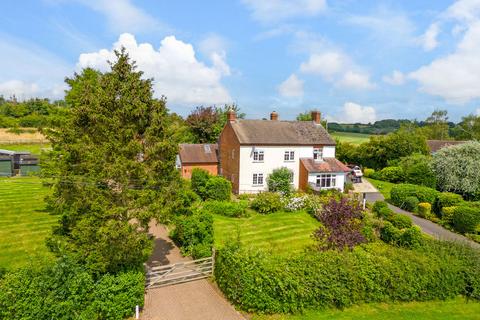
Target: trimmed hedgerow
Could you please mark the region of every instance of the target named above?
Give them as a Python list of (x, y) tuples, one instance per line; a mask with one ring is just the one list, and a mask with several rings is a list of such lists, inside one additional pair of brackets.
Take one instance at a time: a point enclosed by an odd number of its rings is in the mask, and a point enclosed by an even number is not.
[(276, 256), (264, 251), (245, 250), (235, 246), (228, 246), (218, 251), (216, 258), (215, 278), (221, 290), (237, 307), (248, 312), (280, 313), (297, 312), (307, 308), (345, 307), (360, 303), (399, 301), (421, 301), (452, 298), (463, 294), (475, 299), (480, 299), (480, 260), (479, 251), (453, 244), (440, 244), (434, 241), (429, 242), (414, 250), (388, 246), (375, 243), (344, 251), (305, 252), (294, 256)]
[(394, 214), (392, 218), (388, 220), (394, 225), (394, 226), (400, 229), (408, 228), (412, 226), (412, 219), (408, 216), (401, 214)]
[(463, 202), (463, 199), (461, 195), (449, 192), (443, 192), (438, 194), (433, 205), (433, 209), (437, 216), (441, 217), (442, 209), (444, 207), (448, 207), (455, 206)]
[(208, 212), (215, 214), (222, 215), (230, 217), (240, 217), (244, 216), (246, 212), (246, 208), (248, 207), (248, 200), (240, 200), (239, 202), (219, 201), (208, 201), (203, 204), (203, 208)]
[(434, 189), (422, 186), (415, 185), (409, 184), (399, 184), (392, 187), (391, 192), (391, 200), (393, 204), (397, 206), (402, 207), (407, 197), (412, 197), (412, 196), (417, 198), (419, 202), (425, 202), (433, 204), (439, 192)]
[(205, 187), (206, 191), (205, 192), (205, 199), (217, 200), (221, 201), (226, 200), (230, 200), (232, 188), (231, 182), (224, 178), (219, 176), (211, 176), (208, 180)]
[(419, 203), (419, 201), (417, 197), (413, 196), (408, 196), (410, 197), (405, 198), (404, 202), (402, 203), (401, 208), (407, 211), (411, 212), (415, 212), (417, 211), (417, 207)]
[(455, 208), (453, 213), (452, 222), (454, 228), (457, 232), (464, 233), (473, 233), (476, 229), (476, 228), (480, 223), (480, 209), (471, 207), (465, 206), (459, 206)]

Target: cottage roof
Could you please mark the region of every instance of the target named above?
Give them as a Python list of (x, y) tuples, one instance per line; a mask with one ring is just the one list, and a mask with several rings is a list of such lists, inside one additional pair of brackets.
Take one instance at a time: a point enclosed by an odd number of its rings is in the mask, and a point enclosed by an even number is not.
[(179, 149), (179, 153), (180, 161), (185, 164), (186, 163), (218, 163), (218, 154), (217, 156), (218, 148), (218, 144), (180, 144)]
[(238, 139), (240, 144), (247, 145), (336, 145), (335, 141), (330, 136), (323, 126), (312, 121), (283, 121), (261, 120), (246, 120), (240, 119), (231, 123), (233, 129)]
[(300, 160), (304, 166), (307, 171), (312, 173), (317, 172), (349, 172), (352, 170), (349, 168), (340, 161), (335, 158), (324, 158), (323, 161), (316, 161), (310, 158), (301, 158)]
[(427, 140), (427, 144), (430, 150), (430, 152), (434, 153), (441, 149), (449, 146), (461, 144), (466, 143), (466, 141), (462, 141), (442, 140)]

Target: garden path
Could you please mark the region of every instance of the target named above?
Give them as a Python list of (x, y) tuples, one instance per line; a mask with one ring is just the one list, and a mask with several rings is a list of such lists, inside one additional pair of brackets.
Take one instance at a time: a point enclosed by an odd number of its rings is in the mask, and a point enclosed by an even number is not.
[[(243, 316), (233, 308), (214, 285), (206, 279), (205, 279), (169, 286), (159, 288), (147, 289), (145, 296), (145, 305), (141, 317), (144, 320), (193, 320), (197, 319), (226, 320), (244, 320)], [(151, 224), (151, 233), (156, 237), (154, 251), (147, 264), (153, 263), (170, 264), (190, 259), (182, 256), (179, 249), (168, 236), (168, 230), (162, 225)]]

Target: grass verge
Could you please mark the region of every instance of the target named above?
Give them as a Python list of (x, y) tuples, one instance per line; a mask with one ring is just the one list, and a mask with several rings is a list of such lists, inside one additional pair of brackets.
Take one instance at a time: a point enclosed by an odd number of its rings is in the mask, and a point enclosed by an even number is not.
[(377, 180), (369, 178), (366, 179), (385, 197), (385, 199), (390, 199), (390, 194), (392, 187), (396, 184), (388, 182)]

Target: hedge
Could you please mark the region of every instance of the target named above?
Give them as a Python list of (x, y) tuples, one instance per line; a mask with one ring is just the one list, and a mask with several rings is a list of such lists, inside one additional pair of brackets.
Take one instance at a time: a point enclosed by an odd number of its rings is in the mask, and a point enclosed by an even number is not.
[(476, 229), (476, 228), (480, 223), (480, 209), (463, 205), (464, 206), (459, 206), (455, 208), (453, 213), (452, 222), (454, 228), (457, 232), (464, 233), (473, 233)]
[(463, 200), (462, 196), (454, 193), (448, 192), (443, 192), (438, 194), (436, 199), (433, 205), (433, 209), (437, 216), (441, 217), (442, 208), (444, 207), (448, 207), (455, 206), (461, 203)]
[(394, 205), (401, 207), (403, 206), (407, 197), (415, 196), (420, 202), (425, 202), (433, 204), (439, 192), (434, 189), (422, 186), (415, 185), (409, 184), (399, 184), (392, 187), (391, 192), (391, 200)]
[(264, 251), (245, 250), (234, 245), (227, 246), (217, 252), (216, 259), (215, 276), (216, 282), (227, 298), (239, 308), (248, 312), (279, 313), (298, 312), (308, 308), (347, 307), (354, 304), (374, 302), (444, 300), (463, 294), (471, 298), (480, 299), (480, 253), (472, 249), (455, 244), (441, 243), (430, 239), (425, 245), (413, 250), (399, 248), (377, 243), (357, 247), (352, 251), (328, 251), (320, 252), (310, 251), (288, 256), (272, 255)]
[(219, 201), (207, 201), (203, 204), (203, 208), (208, 212), (215, 214), (222, 215), (230, 217), (241, 217), (245, 215), (246, 211), (245, 211), (248, 206), (248, 200), (240, 200), (239, 202)]
[(127, 271), (116, 274), (108, 274), (95, 278), (82, 267), (66, 259), (61, 259), (48, 265), (34, 265), (16, 270), (8, 273), (0, 281), (0, 319), (83, 319), (87, 320), (96, 319), (123, 319), (133, 315), (136, 305), (143, 306), (145, 280), (143, 271)]
[(210, 256), (213, 244), (213, 216), (206, 212), (200, 211), (188, 216), (178, 216), (175, 220), (175, 227), (170, 236), (180, 247), (182, 254), (186, 255), (190, 255), (195, 259)]
[(205, 189), (206, 189), (205, 194), (206, 199), (217, 200), (229, 200), (231, 196), (232, 186), (231, 182), (224, 178), (219, 176), (211, 176), (208, 180)]
[(418, 204), (418, 216), (419, 216), (423, 218), (427, 218), (427, 219), (431, 218), (431, 211), (432, 205), (429, 203), (423, 202)]
[(263, 192), (258, 194), (251, 204), (251, 208), (263, 214), (267, 214), (275, 212), (283, 209), (283, 204), (281, 196), (279, 193), (271, 192)]

